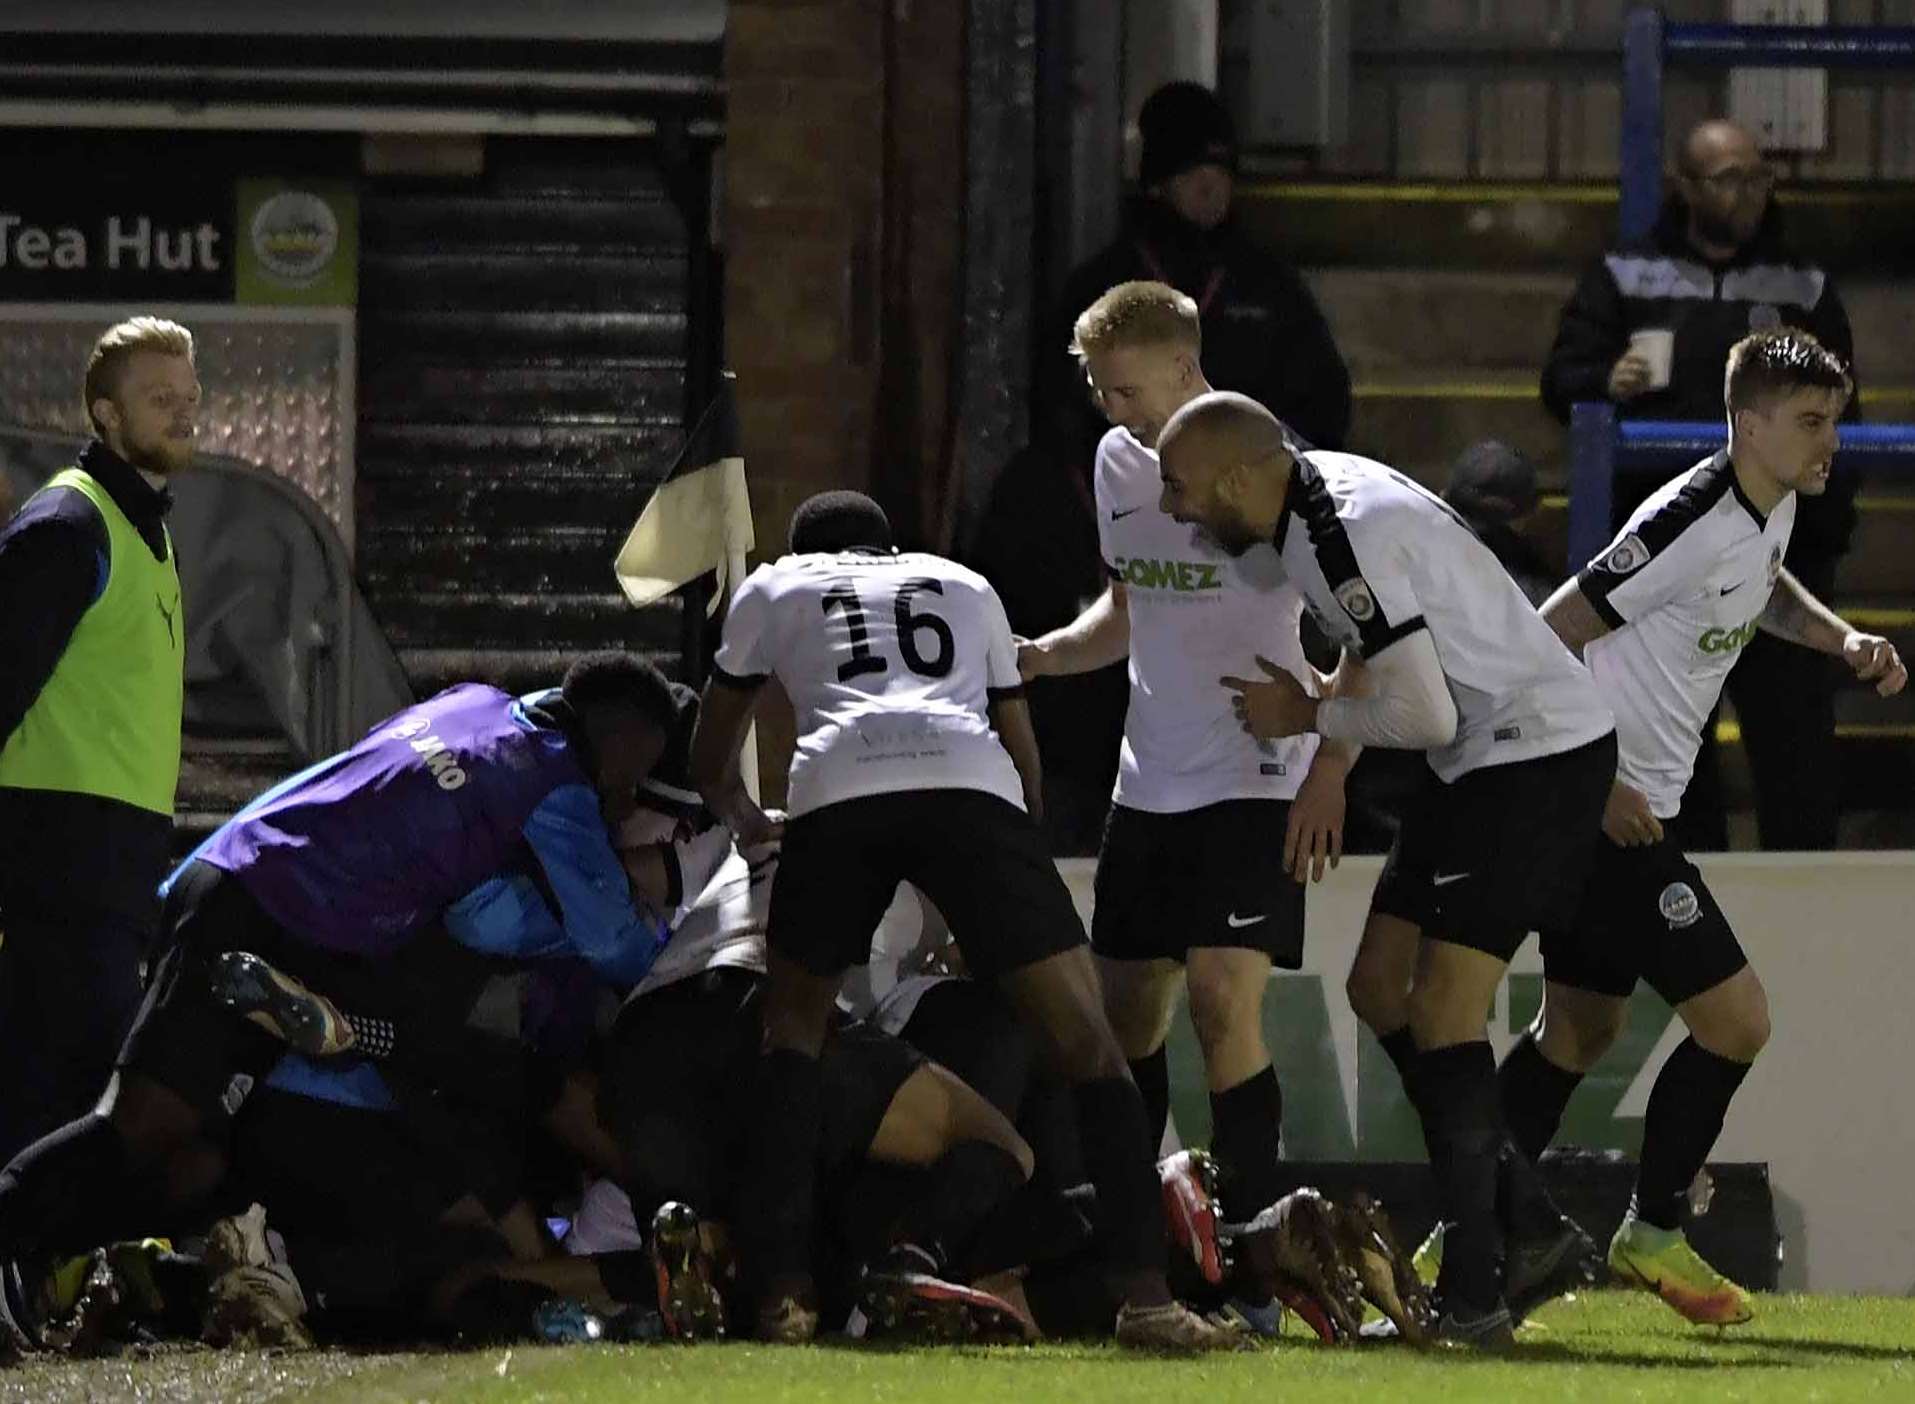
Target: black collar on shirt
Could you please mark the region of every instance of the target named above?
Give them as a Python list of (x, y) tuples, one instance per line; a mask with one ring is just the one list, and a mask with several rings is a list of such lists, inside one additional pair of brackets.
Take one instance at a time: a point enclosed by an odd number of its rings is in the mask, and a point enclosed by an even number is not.
[(96, 438), (80, 454), (78, 466), (102, 486), (134, 527), (158, 561), (166, 559), (166, 542), (163, 526), (165, 516), (173, 503), (169, 489), (152, 487), (139, 471)]
[(1726, 447), (1717, 453), (1710, 466), (1712, 471), (1720, 472), (1726, 475), (1730, 492), (1753, 520), (1759, 531), (1766, 527), (1766, 515), (1758, 509), (1744, 491)]
[(1307, 465), (1301, 454), (1293, 451), (1283, 506), (1271, 538), (1271, 544), (1281, 553), (1288, 525), (1292, 517), (1300, 494), (1304, 489), (1302, 477)]

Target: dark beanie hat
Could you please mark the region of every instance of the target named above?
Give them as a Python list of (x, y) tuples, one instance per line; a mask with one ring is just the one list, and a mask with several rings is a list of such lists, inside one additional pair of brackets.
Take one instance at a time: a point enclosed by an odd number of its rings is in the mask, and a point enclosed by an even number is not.
[(1157, 88), (1144, 103), (1138, 118), (1141, 141), (1140, 184), (1146, 188), (1203, 164), (1216, 164), (1234, 172), (1237, 154), (1236, 133), (1230, 115), (1214, 93), (1197, 82), (1176, 81)]
[(1503, 519), (1527, 514), (1537, 506), (1538, 494), (1535, 468), (1522, 454), (1501, 440), (1487, 439), (1467, 447), (1453, 463), (1444, 497), (1462, 514), (1473, 519)]

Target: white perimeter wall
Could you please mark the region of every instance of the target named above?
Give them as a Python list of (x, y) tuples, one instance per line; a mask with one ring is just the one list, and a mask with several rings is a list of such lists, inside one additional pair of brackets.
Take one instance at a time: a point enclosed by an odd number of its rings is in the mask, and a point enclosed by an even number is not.
[[(1908, 1294), (1915, 1291), (1915, 1218), (1907, 1199), (1915, 1180), (1915, 903), (1915, 853), (1859, 853), (1820, 855), (1717, 854), (1697, 860), (1769, 991), (1775, 1036), (1734, 1103), (1713, 1159), (1768, 1162), (1784, 1244), (1783, 1286), (1816, 1291)], [(1305, 974), (1322, 976), (1346, 1104), (1356, 1106), (1357, 1025), (1341, 992), (1381, 860), (1351, 858), (1311, 892)], [(1060, 863), (1081, 911), (1089, 912), (1092, 864), (1086, 859)], [(1645, 1071), (1650, 1075), (1683, 1035), (1672, 1023)], [(1518, 957), (1517, 971), (1541, 969), (1533, 940)], [(1644, 1076), (1626, 1098), (1638, 1116), (1650, 1079)], [(1501, 1017), (1491, 1023), (1499, 1057), (1510, 1040)]]

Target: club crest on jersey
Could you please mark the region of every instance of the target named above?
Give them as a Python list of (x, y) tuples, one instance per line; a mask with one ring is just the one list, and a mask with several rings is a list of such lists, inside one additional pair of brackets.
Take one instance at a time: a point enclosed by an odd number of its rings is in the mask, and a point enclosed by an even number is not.
[(1650, 558), (1649, 550), (1637, 534), (1631, 532), (1615, 545), (1602, 560), (1602, 568), (1612, 574), (1621, 575), (1631, 573), (1647, 563)]
[(1694, 924), (1701, 916), (1699, 897), (1689, 884), (1678, 881), (1670, 884), (1663, 889), (1658, 899), (1658, 908), (1671, 930), (1683, 929)]
[(1336, 587), (1333, 592), (1339, 603), (1352, 619), (1361, 624), (1373, 619), (1377, 612), (1376, 602), (1366, 582), (1359, 578), (1347, 581)]

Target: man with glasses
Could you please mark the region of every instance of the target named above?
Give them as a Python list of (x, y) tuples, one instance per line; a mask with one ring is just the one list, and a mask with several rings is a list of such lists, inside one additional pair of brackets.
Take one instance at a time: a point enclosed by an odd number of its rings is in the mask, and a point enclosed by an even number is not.
[[(1773, 193), (1774, 176), (1751, 133), (1731, 121), (1701, 122), (1683, 140), (1662, 213), (1648, 236), (1605, 254), (1585, 271), (1565, 309), (1540, 382), (1544, 403), (1563, 422), (1578, 401), (1611, 400), (1627, 418), (1721, 422), (1725, 414), (1723, 368), (1730, 348), (1750, 333), (1786, 326), (1805, 329), (1851, 367), (1854, 347), (1848, 316), (1827, 271), (1787, 250)], [(1839, 768), (1834, 741), (1833, 694), (1838, 678), (1824, 659), (1778, 638), (1762, 635), (1750, 644), (1728, 685), (1753, 773), (1761, 844), (1768, 849), (1822, 849), (1836, 844)], [(1785, 564), (1816, 598), (1829, 598), (1855, 523), (1855, 475), (1838, 461), (1825, 495), (1802, 502)], [(1713, 718), (1684, 807), (1682, 841), (1690, 849), (1726, 848), (1726, 830), (1712, 744)], [(1615, 527), (1660, 481), (1660, 473), (1616, 483)]]

